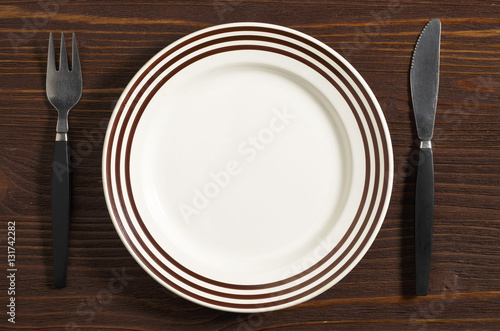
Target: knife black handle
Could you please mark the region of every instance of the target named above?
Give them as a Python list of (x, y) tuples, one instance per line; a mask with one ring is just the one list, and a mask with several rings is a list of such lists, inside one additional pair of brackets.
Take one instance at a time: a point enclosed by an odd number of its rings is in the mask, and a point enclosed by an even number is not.
[(55, 285), (56, 289), (66, 287), (68, 252), (68, 247), (69, 227), (71, 207), (71, 179), (70, 150), (68, 141), (55, 141), (54, 157), (52, 167), (52, 231), (53, 253), (53, 266)]
[(434, 176), (433, 153), (431, 148), (420, 148), (419, 153), (419, 158), (416, 181), (415, 202), (415, 278), (416, 296), (423, 296), (427, 295), (429, 285), (431, 256), (433, 228), (434, 202)]

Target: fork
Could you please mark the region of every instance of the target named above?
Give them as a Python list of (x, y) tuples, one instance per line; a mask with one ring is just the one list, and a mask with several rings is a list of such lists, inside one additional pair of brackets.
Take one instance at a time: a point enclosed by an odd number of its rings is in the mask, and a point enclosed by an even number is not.
[(46, 84), (46, 90), (47, 98), (58, 112), (54, 154), (52, 168), (52, 225), (53, 263), (55, 287), (60, 288), (66, 287), (68, 252), (68, 242), (71, 207), (71, 179), (70, 148), (67, 135), (68, 129), (68, 112), (79, 102), (82, 92), (82, 76), (75, 34), (72, 35), (72, 67), (69, 71), (67, 54), (65, 45), (64, 34), (61, 34), (59, 69), (56, 68), (55, 54), (52, 33), (50, 33), (49, 39)]

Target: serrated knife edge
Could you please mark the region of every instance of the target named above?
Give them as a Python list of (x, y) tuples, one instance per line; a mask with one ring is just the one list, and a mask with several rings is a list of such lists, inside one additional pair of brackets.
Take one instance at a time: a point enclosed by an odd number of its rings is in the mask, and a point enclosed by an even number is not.
[(426, 24), (418, 38), (413, 53), (410, 73), (410, 77), (412, 100), (418, 135), (421, 140), (428, 141), (432, 139), (437, 102), (439, 79), (440, 45), (441, 22), (437, 19), (433, 19)]

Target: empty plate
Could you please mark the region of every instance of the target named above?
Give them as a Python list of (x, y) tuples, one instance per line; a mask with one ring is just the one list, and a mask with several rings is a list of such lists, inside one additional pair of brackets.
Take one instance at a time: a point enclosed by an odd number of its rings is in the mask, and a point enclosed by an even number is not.
[(110, 120), (104, 148), (103, 161), (104, 191), (110, 214), (119, 235), (134, 258), (158, 282), (178, 295), (205, 306), (226, 311), (255, 312), (274, 310), (292, 306), (318, 295), (342, 279), (359, 261), (373, 242), (386, 214), (392, 189), (393, 159), (389, 133), (382, 111), (368, 85), (348, 62), (324, 44), (302, 33), (275, 25), (256, 23), (237, 23), (211, 27), (186, 36), (162, 50), (139, 71), (123, 92)]

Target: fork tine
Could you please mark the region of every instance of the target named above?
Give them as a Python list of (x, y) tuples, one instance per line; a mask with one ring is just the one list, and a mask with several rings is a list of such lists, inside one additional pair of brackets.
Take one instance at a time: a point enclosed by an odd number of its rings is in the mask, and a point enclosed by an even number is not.
[(61, 39), (60, 54), (59, 69), (60, 71), (65, 70), (63, 71), (68, 71), (68, 61), (66, 49), (65, 44), (64, 33), (61, 33)]
[(50, 33), (49, 38), (48, 52), (47, 69), (47, 73), (51, 73), (55, 71), (56, 71), (56, 65), (55, 60), (54, 47), (52, 33)]
[(76, 75), (77, 74), (81, 73), (81, 68), (80, 63), (78, 50), (77, 46), (75, 33), (73, 33), (72, 36), (72, 73), (73, 71)]

